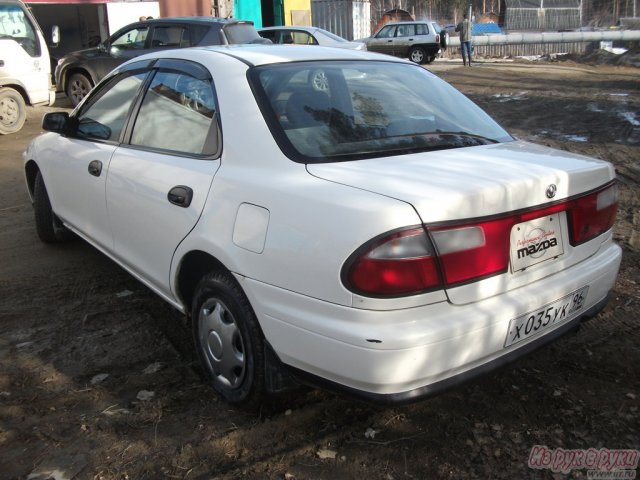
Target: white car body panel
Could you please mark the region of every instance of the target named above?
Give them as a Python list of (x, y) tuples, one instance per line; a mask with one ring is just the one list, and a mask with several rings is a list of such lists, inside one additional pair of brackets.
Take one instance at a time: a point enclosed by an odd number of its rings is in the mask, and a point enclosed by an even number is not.
[[(597, 255), (544, 281), (465, 306), (453, 306), (446, 302), (421, 307), (385, 312), (348, 308), (302, 296), (258, 282), (245, 280), (242, 284), (259, 316), (265, 335), (285, 363), (342, 385), (375, 394), (396, 394), (413, 390), (469, 371), (539, 339), (541, 334), (507, 348), (503, 348), (510, 320), (542, 306), (586, 285), (590, 286), (584, 309), (588, 309), (604, 299), (614, 283), (621, 259), (621, 249), (608, 238)], [(543, 333), (547, 334), (564, 325), (560, 324)]]
[(51, 69), (48, 50), (44, 38), (37, 28), (36, 33), (41, 46), (40, 56), (32, 57), (14, 40), (0, 39), (0, 49), (5, 66), (0, 67), (0, 86), (15, 84), (20, 85), (27, 94), (29, 103), (33, 105), (42, 104), (52, 105), (55, 98), (55, 91), (51, 100)]
[[(365, 243), (388, 232), (443, 221), (474, 219), (543, 205), (600, 187), (615, 179), (614, 169), (607, 163), (522, 142), (513, 142), (358, 161), (307, 165), (292, 161), (280, 150), (245, 79), (250, 65), (321, 59), (380, 59), (364, 52), (317, 47), (279, 46), (222, 46), (169, 51), (137, 58), (187, 58), (208, 68), (214, 80), (222, 129), (222, 153), (218, 159), (198, 159), (124, 146), (114, 147), (47, 134), (33, 141), (24, 158), (37, 163), (49, 190), (53, 210), (69, 225), (181, 311), (191, 310), (181, 299), (179, 278), (182, 261), (192, 251), (206, 252), (234, 274), (250, 301), (269, 345), (284, 364), (367, 394), (395, 395), (409, 392), (472, 370), (518, 350), (573, 322), (573, 317), (505, 349), (505, 339), (511, 321), (588, 286), (587, 298), (575, 318), (604, 301), (616, 278), (622, 254), (610, 230), (578, 246), (570, 247), (565, 213), (560, 213), (565, 254), (514, 273), (509, 272), (457, 287), (396, 298), (374, 298), (350, 292), (341, 277), (346, 260)], [(168, 203), (167, 192), (176, 185), (189, 185), (194, 191), (193, 203), (186, 209)], [(87, 165), (99, 155), (104, 165), (102, 177), (88, 176)], [(544, 195), (550, 183), (558, 187), (553, 201)], [(385, 56), (387, 62), (405, 63)]]
[[(114, 153), (107, 177), (106, 198), (110, 222), (114, 237), (113, 253), (124, 263), (147, 279), (166, 294), (170, 294), (169, 275), (172, 258), (176, 247), (195, 225), (205, 204), (213, 177), (220, 164), (219, 160), (192, 159), (131, 148), (120, 147)], [(167, 200), (168, 193), (174, 186), (188, 185), (193, 191), (193, 198), (188, 208), (177, 207)]]
[[(113, 144), (94, 142), (46, 134), (38, 144), (38, 156), (47, 158), (41, 169), (53, 209), (63, 222), (109, 251), (113, 251), (113, 238), (105, 198), (106, 173), (113, 154), (117, 147)], [(98, 177), (88, 174), (89, 163), (96, 160), (102, 163), (102, 174)], [(63, 156), (55, 152), (65, 152)]]

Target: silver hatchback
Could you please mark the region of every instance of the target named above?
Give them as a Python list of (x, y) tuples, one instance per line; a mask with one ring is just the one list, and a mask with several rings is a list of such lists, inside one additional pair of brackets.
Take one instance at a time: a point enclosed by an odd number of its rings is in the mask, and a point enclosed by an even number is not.
[(392, 55), (403, 58), (408, 58), (412, 61), (419, 64), (431, 63), (446, 46), (446, 36), (439, 25), (433, 21), (422, 21), (418, 22), (391, 22), (386, 24), (373, 36), (359, 40), (367, 45), (367, 50)]

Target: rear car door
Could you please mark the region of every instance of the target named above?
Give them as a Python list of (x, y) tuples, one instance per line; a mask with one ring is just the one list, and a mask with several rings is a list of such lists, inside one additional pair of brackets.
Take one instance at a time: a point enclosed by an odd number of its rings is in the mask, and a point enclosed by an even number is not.
[(135, 65), (117, 75), (94, 91), (74, 118), (78, 126), (72, 135), (57, 137), (47, 160), (45, 180), (54, 210), (66, 222), (79, 232), (105, 248), (111, 250), (112, 244), (105, 198), (105, 189), (107, 174), (112, 156), (121, 140), (125, 123), (136, 97), (142, 86), (148, 73), (146, 61), (139, 68)]
[(209, 71), (199, 64), (187, 60), (158, 60), (154, 67), (153, 77), (148, 84), (135, 117), (127, 129), (127, 143), (115, 151), (110, 164), (106, 188), (106, 197), (116, 256), (132, 270), (138, 273), (160, 291), (169, 295), (169, 271), (175, 249), (196, 224), (204, 206), (212, 180), (220, 164), (220, 134), (214, 85)]
[(414, 24), (400, 24), (397, 28), (395, 36), (392, 43), (393, 49), (393, 55), (401, 57), (406, 57), (411, 47), (417, 43), (416, 34), (416, 29)]

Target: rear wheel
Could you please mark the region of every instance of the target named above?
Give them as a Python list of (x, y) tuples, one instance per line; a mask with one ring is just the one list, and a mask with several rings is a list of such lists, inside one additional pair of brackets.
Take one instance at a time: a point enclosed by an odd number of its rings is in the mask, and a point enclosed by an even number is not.
[(410, 50), (409, 55), (409, 59), (413, 62), (418, 64), (422, 64), (425, 63), (427, 57), (425, 51), (422, 47), (414, 47)]
[(38, 172), (35, 180), (33, 198), (34, 196), (34, 208), (36, 228), (40, 240), (46, 243), (54, 243), (67, 241), (73, 238), (73, 233), (66, 228), (52, 210), (47, 191), (42, 177), (40, 172)]
[(71, 75), (67, 83), (66, 94), (69, 98), (74, 106), (75, 106), (88, 94), (92, 87), (91, 82), (88, 77), (81, 73), (76, 73)]
[(22, 96), (19, 92), (12, 88), (0, 88), (0, 134), (10, 134), (19, 131), (23, 126), (26, 119), (26, 105)]
[(229, 403), (252, 405), (257, 403), (264, 390), (264, 343), (263, 336), (256, 317), (243, 291), (233, 276), (226, 271), (217, 271), (209, 274), (202, 279), (197, 287), (192, 309), (192, 323), (195, 346), (206, 375), (212, 387)]

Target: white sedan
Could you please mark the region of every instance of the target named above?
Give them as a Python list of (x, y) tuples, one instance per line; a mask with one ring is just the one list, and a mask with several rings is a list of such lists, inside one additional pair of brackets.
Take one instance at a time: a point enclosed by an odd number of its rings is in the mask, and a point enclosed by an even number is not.
[(71, 232), (91, 243), (192, 320), (194, 342), (212, 387), (231, 403), (257, 402), (263, 393), (281, 390), (292, 378), (369, 400), (390, 403), (416, 400), (488, 371), (559, 337), (602, 309), (616, 278), (622, 254), (611, 234), (618, 204), (614, 169), (608, 163), (514, 139), (468, 98), (417, 64), (364, 52), (318, 47), (278, 46), (225, 46), (166, 51), (140, 57), (121, 66), (101, 82), (72, 113), (48, 113), (42, 121), (47, 132), (33, 141), (24, 155), (27, 186), (34, 203), (36, 230), (45, 243), (67, 239)]
[(359, 50), (367, 50), (367, 46), (364, 42), (354, 41), (349, 41), (326, 30), (317, 27), (303, 26), (279, 26), (277, 27), (266, 27), (258, 30), (259, 35), (264, 38), (269, 39), (272, 43), (277, 44), (316, 45), (330, 47)]

